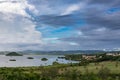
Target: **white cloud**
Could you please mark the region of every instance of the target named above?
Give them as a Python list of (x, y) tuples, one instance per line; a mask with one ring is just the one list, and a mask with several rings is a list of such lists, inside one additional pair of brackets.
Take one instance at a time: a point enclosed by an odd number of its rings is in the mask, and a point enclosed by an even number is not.
[[(41, 41), (41, 33), (35, 30), (35, 25), (30, 21), (29, 20), (22, 17), (20, 17), (16, 16), (18, 17), (14, 20), (18, 19), (18, 21), (11, 22), (3, 20), (3, 22), (1, 19), (0, 26), (1, 24), (0, 29), (0, 43), (41, 43), (40, 39)], [(3, 15), (2, 16), (3, 18)]]
[(103, 32), (107, 29), (103, 27), (101, 28), (96, 29), (96, 31), (101, 32)]
[(68, 44), (76, 46), (80, 44), (73, 42), (71, 42)]
[[(27, 0), (4, 0), (5, 2), (0, 3), (0, 12), (5, 13), (9, 13), (16, 14), (28, 17), (29, 16), (25, 11), (26, 8), (28, 8), (33, 11), (36, 11), (35, 7), (32, 5), (28, 4)], [(15, 2), (12, 1), (17, 1)], [(1, 1), (0, 0), (0, 2), (1, 2)]]
[(5, 0), (3, 0), (8, 2), (6, 2), (0, 3), (0, 50), (18, 50), (21, 48), (16, 46), (19, 44), (42, 44), (42, 41), (41, 32), (37, 31), (36, 30), (35, 28), (36, 26), (33, 22), (26, 18), (26, 17), (30, 17), (29, 16), (25, 11), (26, 8), (30, 8), (28, 9), (33, 10), (34, 8), (34, 6), (27, 4), (27, 0), (13, 0), (18, 2), (14, 3), (10, 1), (14, 1), (12, 0)]
[(65, 9), (63, 13), (60, 15), (67, 15), (73, 13), (75, 11), (77, 11), (83, 8), (84, 4), (82, 3), (78, 3), (80, 4), (75, 4), (71, 5)]

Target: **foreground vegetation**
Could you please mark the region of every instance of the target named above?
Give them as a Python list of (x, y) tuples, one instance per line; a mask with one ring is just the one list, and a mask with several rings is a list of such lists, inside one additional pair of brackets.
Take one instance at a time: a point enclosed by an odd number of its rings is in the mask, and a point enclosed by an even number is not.
[(30, 67), (14, 68), (0, 68), (0, 80), (120, 80), (120, 62), (114, 61), (104, 61), (106, 62), (93, 63), (89, 63), (85, 65), (83, 64), (84, 65), (80, 64), (82, 65), (76, 64), (54, 64), (51, 66), (46, 66), (42, 67), (44, 66), (36, 67)]

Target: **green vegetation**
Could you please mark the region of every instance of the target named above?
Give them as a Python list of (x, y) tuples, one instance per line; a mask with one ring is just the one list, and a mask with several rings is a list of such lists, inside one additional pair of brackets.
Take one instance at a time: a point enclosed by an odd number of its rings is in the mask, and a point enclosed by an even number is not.
[[(0, 80), (120, 80), (120, 62), (110, 61), (106, 61), (108, 62), (101, 62), (97, 64), (95, 63), (89, 63), (88, 65), (82, 66), (71, 64), (73, 65), (69, 64), (61, 64), (49, 66), (42, 67), (44, 66), (36, 67), (29, 67), (13, 68), (0, 68)], [(118, 66), (115, 65), (117, 64)]]
[(82, 54), (75, 54), (77, 55), (73, 54), (74, 55), (70, 54), (72, 55), (65, 55), (65, 59), (67, 60), (71, 60), (80, 61), (82, 58)]
[(45, 58), (40, 59), (43, 61), (47, 61), (49, 59)]
[(11, 52), (5, 55), (8, 56), (24, 56), (21, 54), (19, 54), (15, 52)]

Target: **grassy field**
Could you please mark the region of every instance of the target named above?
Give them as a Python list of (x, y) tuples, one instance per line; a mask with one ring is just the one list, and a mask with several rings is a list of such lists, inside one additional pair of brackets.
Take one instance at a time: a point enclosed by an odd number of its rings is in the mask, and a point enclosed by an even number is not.
[[(86, 70), (88, 70), (88, 72), (98, 73), (99, 70), (104, 67), (104, 68), (108, 68), (111, 72), (112, 73), (116, 73), (114, 74), (118, 73), (117, 74), (119, 73), (120, 75), (120, 62), (117, 62), (119, 63), (112, 61), (114, 62), (108, 61), (106, 62), (101, 62), (97, 64), (93, 63), (88, 64), (90, 65), (84, 66), (80, 66), (70, 67), (67, 69), (75, 69), (79, 70), (83, 73), (85, 73)], [(116, 65), (117, 63), (117, 67)]]

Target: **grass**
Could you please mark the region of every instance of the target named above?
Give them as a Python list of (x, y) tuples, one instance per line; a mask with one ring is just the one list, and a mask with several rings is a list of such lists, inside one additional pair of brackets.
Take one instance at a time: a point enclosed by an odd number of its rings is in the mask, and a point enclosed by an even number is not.
[[(74, 70), (74, 69), (78, 70), (82, 73), (84, 74), (86, 71), (87, 70), (89, 72), (96, 73), (94, 74), (98, 73), (98, 72), (102, 67), (106, 67), (106, 68), (110, 69), (111, 73), (116, 74), (120, 74), (120, 63), (119, 61), (117, 68), (116, 66), (116, 62), (112, 62), (109, 61), (105, 62), (100, 62), (99, 64), (95, 65), (95, 63), (90, 63), (89, 65), (85, 66), (71, 66), (68, 64), (63, 64), (48, 66), (46, 66), (42, 67), (44, 66), (38, 67), (24, 67), (12, 68), (15, 69), (21, 69), (24, 71), (22, 72), (29, 73), (31, 70), (36, 73), (40, 73), (40, 72), (42, 68), (47, 69), (56, 68), (63, 69)], [(1, 67), (0, 69), (1, 71)]]

